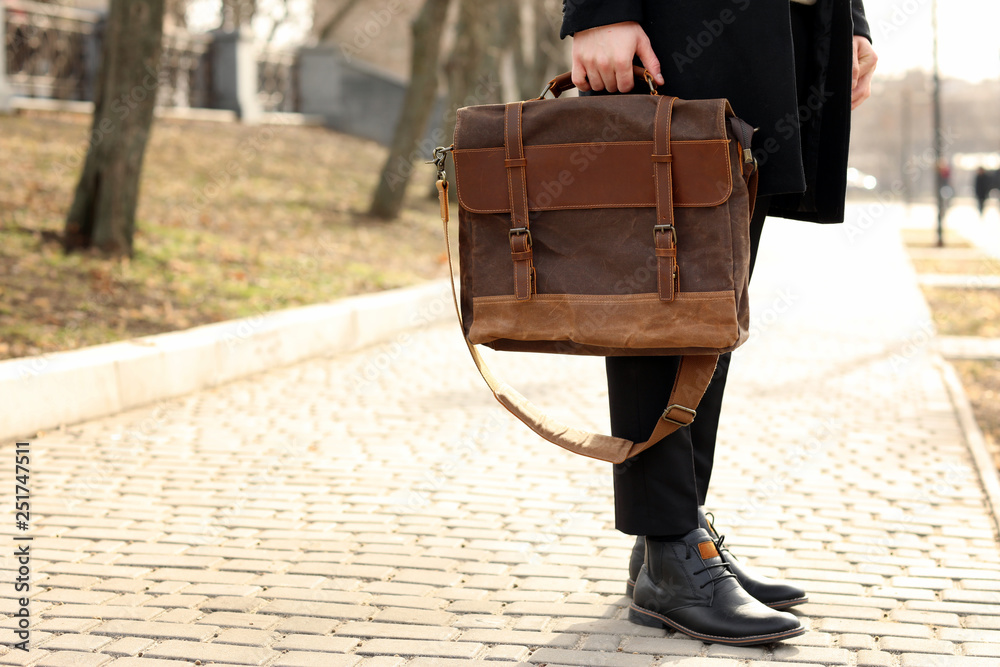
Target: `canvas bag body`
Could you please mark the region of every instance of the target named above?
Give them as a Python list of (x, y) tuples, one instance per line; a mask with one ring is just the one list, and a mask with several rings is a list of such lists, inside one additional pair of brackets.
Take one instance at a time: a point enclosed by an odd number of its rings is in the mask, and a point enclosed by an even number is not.
[[(506, 122), (510, 105), (484, 105), (459, 109), (453, 154), (459, 207), (461, 309), (464, 330), (471, 343), (506, 350), (606, 356), (716, 354), (734, 349), (747, 339), (749, 319), (748, 299), (749, 221), (752, 201), (743, 149), (748, 142), (748, 126), (735, 118), (726, 100), (679, 100), (650, 94), (534, 100), (520, 104), (517, 130)], [(527, 210), (533, 283), (528, 298), (518, 298), (511, 243), (512, 210), (522, 199)], [(669, 213), (673, 225), (676, 275), (664, 276), (668, 262), (658, 254), (654, 228)], [(664, 113), (669, 113), (667, 128), (656, 147), (656, 123), (663, 133)], [(520, 154), (510, 148), (520, 134)], [(523, 178), (524, 192), (511, 179)], [(522, 197), (511, 204), (512, 190)]]

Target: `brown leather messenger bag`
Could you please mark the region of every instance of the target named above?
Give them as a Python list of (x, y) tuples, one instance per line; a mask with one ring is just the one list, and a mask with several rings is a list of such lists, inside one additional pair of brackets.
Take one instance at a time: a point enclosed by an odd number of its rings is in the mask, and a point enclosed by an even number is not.
[[(459, 110), (453, 146), (434, 150), (449, 263), (447, 153), (453, 154), (459, 206), (460, 299), (451, 285), (466, 344), (479, 371), (500, 403), (542, 437), (573, 452), (616, 463), (635, 455), (695, 419), (696, 409), (712, 377), (720, 353), (736, 349), (748, 336), (749, 223), (755, 198), (757, 170), (749, 147), (753, 129), (734, 115), (726, 99), (684, 100), (658, 94), (648, 73), (635, 69), (649, 83), (650, 94), (558, 97), (573, 85), (568, 73), (553, 79), (539, 98), (522, 102), (466, 107)], [(499, 350), (606, 356), (629, 355), (682, 355), (667, 407), (648, 439), (640, 443), (568, 427), (553, 420), (489, 370), (476, 348), (477, 343)]]

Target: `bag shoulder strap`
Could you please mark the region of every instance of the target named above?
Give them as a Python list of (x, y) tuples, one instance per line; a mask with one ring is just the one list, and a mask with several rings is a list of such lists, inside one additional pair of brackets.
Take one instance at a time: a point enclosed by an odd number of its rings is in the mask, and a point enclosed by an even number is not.
[(683, 355), (666, 408), (649, 438), (641, 443), (570, 427), (552, 418), (491, 371), (478, 351), (465, 334), (455, 281), (449, 230), (448, 183), (439, 167), (438, 190), (454, 306), (466, 345), (478, 370), (497, 400), (511, 413), (541, 437), (574, 453), (614, 463), (620, 463), (652, 446), (671, 433), (692, 422), (696, 415), (694, 407), (698, 405), (712, 378), (719, 355)]

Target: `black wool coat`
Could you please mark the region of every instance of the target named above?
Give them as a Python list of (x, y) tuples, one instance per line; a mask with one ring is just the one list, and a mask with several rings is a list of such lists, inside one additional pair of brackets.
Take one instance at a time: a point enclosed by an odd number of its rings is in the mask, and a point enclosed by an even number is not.
[(850, 123), (853, 35), (871, 36), (861, 0), (819, 0), (810, 7), (783, 0), (564, 0), (563, 37), (588, 28), (634, 20), (643, 26), (660, 61), (665, 84), (659, 91), (685, 99), (728, 98), (736, 114), (758, 129), (753, 138), (753, 150), (760, 167), (759, 194), (772, 196), (770, 215), (819, 222), (843, 222)]

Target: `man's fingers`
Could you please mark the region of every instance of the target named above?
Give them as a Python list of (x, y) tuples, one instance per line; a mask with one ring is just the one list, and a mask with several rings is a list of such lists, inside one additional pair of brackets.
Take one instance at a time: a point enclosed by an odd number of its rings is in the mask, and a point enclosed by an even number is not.
[(634, 75), (631, 63), (625, 65), (619, 64), (616, 68), (616, 79), (618, 90), (623, 93), (631, 91), (634, 86)]
[(574, 61), (573, 63), (571, 80), (578, 90), (585, 92), (591, 91), (591, 87), (588, 81), (586, 70), (580, 62)]
[(852, 91), (857, 87), (860, 74), (859, 53), (861, 45), (857, 36), (853, 40), (853, 47), (852, 51), (853, 55), (852, 64)]
[(590, 68), (588, 71), (589, 86), (592, 91), (601, 91), (606, 89), (606, 85), (600, 71), (594, 68)]
[[(618, 79), (614, 65), (610, 63), (604, 63), (598, 67), (599, 77), (601, 81), (601, 88), (596, 87), (596, 84), (592, 81), (595, 90), (599, 90), (604, 89), (611, 93), (618, 92)], [(593, 73), (591, 77), (593, 80)]]
[(660, 64), (651, 46), (649, 39), (643, 34), (637, 45), (636, 52), (646, 70), (652, 74), (655, 82), (659, 85), (664, 85), (664, 80), (661, 73)]

